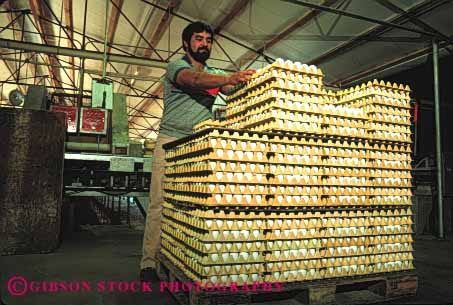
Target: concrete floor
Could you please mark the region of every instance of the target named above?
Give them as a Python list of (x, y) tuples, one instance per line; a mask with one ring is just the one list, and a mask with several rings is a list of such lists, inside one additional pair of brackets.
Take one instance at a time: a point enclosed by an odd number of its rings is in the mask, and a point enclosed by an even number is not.
[[(33, 255), (0, 256), (0, 276), (1, 296), (4, 303), (10, 305), (139, 305), (149, 304), (158, 305), (172, 305), (178, 303), (166, 292), (160, 294), (157, 282), (151, 286), (153, 292), (147, 294), (119, 292), (99, 291), (97, 284), (103, 281), (134, 281), (138, 279), (142, 232), (130, 229), (124, 226), (94, 226), (74, 234), (71, 239), (65, 240), (57, 251), (51, 254)], [(438, 304), (453, 303), (453, 240), (441, 241), (426, 237), (417, 239), (415, 246), (416, 265), (419, 277), (419, 288), (417, 297), (392, 302), (391, 304)], [(8, 281), (14, 276), (21, 276), (29, 281), (57, 281), (76, 282), (85, 281), (88, 288), (81, 287), (78, 292), (60, 292), (56, 293), (34, 292), (28, 292), (22, 296), (11, 296), (8, 290)], [(302, 304), (294, 301), (287, 301), (280, 304)], [(15, 286), (20, 289), (21, 285)]]

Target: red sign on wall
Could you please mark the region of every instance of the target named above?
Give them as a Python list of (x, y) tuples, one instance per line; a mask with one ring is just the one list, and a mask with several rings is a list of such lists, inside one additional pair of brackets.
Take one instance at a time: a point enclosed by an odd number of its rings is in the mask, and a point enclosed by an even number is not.
[(80, 132), (86, 133), (97, 134), (106, 134), (107, 124), (107, 112), (105, 109), (89, 108), (81, 108)]
[(58, 105), (52, 105), (51, 107), (51, 111), (56, 112), (62, 112), (66, 114), (66, 120), (67, 132), (73, 133), (77, 132), (77, 121), (78, 116), (77, 107)]

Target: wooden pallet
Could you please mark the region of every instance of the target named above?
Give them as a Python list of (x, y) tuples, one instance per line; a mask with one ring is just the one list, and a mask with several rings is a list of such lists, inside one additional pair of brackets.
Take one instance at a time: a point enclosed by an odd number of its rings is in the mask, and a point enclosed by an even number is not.
[[(264, 292), (259, 290), (255, 292), (242, 290), (234, 293), (228, 290), (224, 291), (195, 291), (195, 289), (183, 291), (180, 286), (178, 291), (168, 289), (180, 305), (209, 305), (246, 304), (287, 305), (291, 304), (298, 305), (362, 304), (380, 303), (399, 298), (415, 296), (418, 282), (415, 272), (399, 272), (348, 278), (328, 279), (322, 280), (282, 284), (282, 292)], [(185, 274), (163, 255), (159, 253), (158, 258), (157, 272), (161, 281), (170, 282), (193, 282)]]

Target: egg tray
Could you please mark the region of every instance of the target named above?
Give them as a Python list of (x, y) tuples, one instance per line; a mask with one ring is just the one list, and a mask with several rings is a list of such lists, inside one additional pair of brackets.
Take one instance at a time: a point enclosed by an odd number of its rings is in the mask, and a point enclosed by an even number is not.
[(284, 262), (289, 262), (313, 260), (317, 260), (317, 264), (315, 268), (319, 269), (327, 267), (326, 261), (323, 265), (322, 259), (330, 260), (328, 259), (347, 259), (352, 260), (352, 263), (361, 264), (381, 263), (385, 262), (403, 260), (413, 260), (413, 255), (411, 251), (405, 251), (387, 252), (380, 254), (372, 254), (374, 250), (363, 247), (334, 247), (336, 248), (322, 249), (324, 250), (316, 249), (310, 249), (307, 251), (306, 249), (273, 251), (265, 254), (265, 263)]
[(370, 137), (370, 138), (380, 140), (387, 140), (398, 141), (402, 143), (407, 143), (409, 144), (413, 142), (410, 134), (399, 133), (380, 131), (372, 131), (374, 132), (369, 131), (368, 133)]
[(328, 218), (359, 218), (363, 218), (365, 222), (369, 219), (373, 219), (373, 217), (386, 217), (413, 216), (411, 207), (383, 207), (375, 208), (363, 207), (355, 209), (317, 209), (310, 207), (301, 207), (296, 209), (284, 208), (285, 209), (266, 207), (243, 208), (237, 207), (215, 208), (198, 206), (194, 207), (189, 207), (168, 202), (164, 202), (164, 208), (174, 212), (186, 214), (189, 219), (202, 219), (213, 220), (217, 219), (228, 220), (244, 220), (275, 219), (283, 221), (293, 219), (309, 219), (313, 218), (317, 219)]
[[(299, 62), (285, 61), (281, 59), (277, 59), (274, 63), (263, 68), (258, 69), (252, 77), (257, 78), (269, 72), (274, 70), (285, 71), (288, 73), (298, 73), (313, 76), (319, 77), (323, 77), (322, 71), (320, 69), (313, 65), (308, 66)], [(227, 93), (230, 95), (234, 94), (246, 86), (240, 83)]]
[(211, 266), (215, 265), (219, 266), (224, 265), (235, 265), (256, 264), (260, 264), (264, 263), (264, 256), (262, 255), (262, 251), (253, 251), (231, 252), (214, 252), (202, 253), (190, 246), (182, 240), (177, 237), (179, 236), (174, 236), (163, 231), (162, 237), (162, 241), (168, 241), (173, 246), (182, 249), (182, 254), (188, 258), (195, 260), (203, 267), (206, 266)]
[(225, 121), (226, 126), (230, 125), (239, 124), (244, 127), (253, 126), (257, 124), (261, 124), (265, 122), (277, 122), (287, 120), (294, 122), (294, 125), (299, 125), (303, 123), (308, 124), (314, 123), (319, 124), (324, 124), (324, 116), (320, 113), (319, 113), (289, 110), (275, 105), (271, 104), (264, 107), (258, 107), (252, 110), (248, 111), (242, 115), (234, 117)]
[[(414, 269), (412, 255), (408, 254), (397, 257), (394, 256), (376, 255), (355, 258), (343, 257), (339, 258), (302, 260), (303, 261), (267, 262), (264, 265), (266, 270), (263, 272), (252, 273), (255, 280), (261, 278), (285, 281), (302, 281), (340, 276), (351, 276), (364, 275), (382, 272), (390, 272)], [(246, 277), (247, 267), (250, 272), (257, 270), (262, 270), (260, 264), (228, 265), (218, 266), (220, 265), (203, 266), (199, 265), (197, 261), (190, 260), (184, 263), (184, 258), (174, 257), (175, 251), (167, 251), (164, 247), (162, 252), (167, 256), (182, 270), (194, 280), (203, 281), (203, 279), (216, 283), (220, 282), (224, 284), (237, 281), (239, 274), (230, 274), (234, 272), (244, 275), (243, 281), (247, 281), (248, 277)], [(294, 271), (300, 275), (291, 277), (290, 274), (295, 275)], [(408, 260), (400, 260), (405, 256)]]
[(164, 182), (164, 190), (168, 192), (173, 193), (183, 192), (199, 196), (204, 194), (209, 197), (216, 197), (217, 194), (246, 195), (269, 195), (268, 185), (242, 184), (237, 185), (230, 183), (227, 184), (223, 183), (215, 183), (205, 184), (199, 183), (181, 182), (177, 183), (171, 182)]
[[(193, 143), (199, 144), (202, 137), (208, 134), (214, 138), (228, 138), (238, 140), (239, 137), (245, 141), (251, 141), (269, 143), (281, 143), (297, 145), (322, 146), (336, 147), (355, 148), (363, 147), (372, 150), (379, 150), (388, 152), (392, 151), (397, 152), (411, 152), (411, 148), (409, 144), (401, 143), (385, 140), (366, 140), (347, 137), (327, 137), (308, 135), (285, 133), (275, 133), (253, 132), (245, 130), (238, 130), (223, 128), (216, 128), (212, 129), (207, 129), (200, 132), (166, 144), (165, 143), (164, 148), (174, 155), (175, 148), (181, 149), (182, 145)], [(209, 148), (209, 144), (205, 144), (201, 149)]]
[[(264, 262), (308, 259), (319, 258), (351, 258), (359, 256), (363, 258), (369, 259), (373, 262), (380, 262), (391, 261), (393, 256), (399, 259), (413, 259), (411, 252), (404, 251), (388, 252), (381, 254), (373, 255), (369, 256), (368, 254), (382, 253), (378, 246), (374, 249), (369, 247), (359, 247), (353, 246), (351, 247), (331, 247), (327, 249), (310, 249), (303, 254), (304, 249), (267, 252), (264, 256)], [(174, 239), (168, 236), (163, 236), (163, 240), (170, 239), (173, 245), (175, 244), (179, 244), (187, 255), (193, 256), (200, 265), (204, 266), (210, 264), (238, 264), (243, 263), (247, 264), (263, 262), (263, 259), (259, 251), (254, 252), (250, 252), (257, 255), (251, 259), (247, 252), (237, 253), (212, 253), (208, 256), (204, 255), (197, 255), (194, 253), (191, 254), (185, 243)], [(303, 253), (300, 255), (294, 254), (294, 251), (298, 253)], [(357, 249), (362, 249), (364, 251), (357, 251)], [(406, 250), (411, 248), (406, 246)], [(247, 254), (247, 258), (243, 255)], [(376, 260), (372, 260), (373, 256)]]
[[(346, 257), (336, 257), (322, 258), (321, 261), (322, 268), (338, 267), (342, 266), (355, 265), (359, 264), (362, 265), (370, 265), (383, 262), (392, 261), (387, 259), (389, 258), (382, 259), (382, 254), (377, 254), (381, 257), (377, 257), (377, 255), (365, 255)], [(412, 261), (413, 259), (410, 258), (412, 254), (410, 250), (409, 252), (399, 252), (402, 253), (407, 253), (407, 255), (404, 255), (405, 259), (399, 259), (402, 260)], [(275, 265), (282, 265), (277, 263), (272, 264), (272, 268)], [(285, 265), (288, 265), (289, 262), (284, 262)]]
[[(278, 107), (281, 109), (301, 113), (322, 115), (326, 112), (331, 111), (328, 97), (327, 96), (311, 95), (306, 94), (302, 95), (296, 93), (275, 89), (267, 90), (255, 96), (245, 99), (238, 100), (238, 101), (228, 105), (226, 111), (226, 120), (239, 119), (248, 113), (262, 109), (273, 107)], [(350, 112), (359, 112), (361, 111), (350, 108)]]
[(306, 136), (311, 135), (323, 136), (325, 131), (321, 128), (321, 124), (315, 123), (291, 122), (293, 121), (278, 119), (268, 118), (261, 121), (240, 123), (236, 128), (242, 128), (251, 130), (257, 132), (287, 133), (295, 133)]
[(409, 86), (407, 85), (392, 83), (388, 81), (386, 82), (382, 80), (379, 80), (375, 79), (372, 81), (368, 81), (365, 85), (365, 83), (360, 84), (362, 85), (357, 85), (354, 87), (352, 87), (342, 90), (336, 92), (337, 95), (343, 95), (348, 93), (353, 92), (371, 87), (379, 87), (379, 88), (395, 90), (409, 93), (411, 90)]
[(411, 91), (409, 86), (395, 83), (391, 84), (390, 82), (385, 83), (383, 80), (379, 81), (375, 79), (371, 82), (363, 83), (359, 86), (359, 85), (342, 90), (336, 92), (336, 96), (339, 98), (347, 96), (362, 91), (373, 89), (378, 89), (382, 91), (389, 92), (397, 92), (403, 94), (409, 95)]
[[(331, 257), (351, 257), (361, 255), (381, 254), (413, 251), (412, 245), (413, 241), (410, 230), (404, 229), (408, 232), (387, 234), (379, 233), (378, 235), (336, 236), (328, 236), (318, 237), (320, 242), (314, 245), (313, 240), (319, 240), (315, 238), (271, 239), (264, 241), (252, 240), (254, 241), (226, 241), (222, 240), (208, 241), (201, 241), (195, 237), (184, 233), (180, 233), (170, 225), (165, 224), (163, 231), (163, 239), (173, 239), (182, 245), (185, 250), (200, 258), (207, 257), (212, 254), (220, 254), (226, 256), (219, 260), (203, 261), (203, 264), (207, 264), (216, 263), (221, 264), (230, 262), (236, 264), (245, 263), (262, 262), (257, 253), (261, 253), (266, 256), (265, 261), (274, 260), (296, 260)], [(381, 243), (371, 244), (369, 240), (372, 237), (382, 239)], [(244, 253), (255, 253), (257, 257), (253, 256), (245, 255)], [(363, 239), (361, 244), (357, 241), (354, 242), (354, 237), (356, 240)], [(270, 237), (271, 233), (267, 233), (266, 237)], [(231, 254), (230, 259), (225, 253)], [(388, 242), (393, 240), (393, 244)], [(353, 240), (346, 242), (344, 240)], [(280, 253), (284, 255), (279, 257)]]
[[(275, 98), (270, 98), (257, 105), (249, 105), (244, 110), (240, 110), (226, 117), (226, 123), (242, 121), (254, 114), (266, 112), (271, 112), (271, 118), (282, 119), (288, 118), (294, 121), (307, 122), (311, 122), (310, 120), (301, 118), (298, 116), (317, 116), (317, 122), (341, 126), (362, 127), (369, 120), (366, 116), (363, 110), (359, 109), (322, 104), (317, 102), (309, 101), (305, 102), (293, 101)], [(346, 112), (354, 112), (353, 114)], [(362, 116), (358, 114), (362, 112)]]
[(218, 120), (208, 119), (209, 120), (205, 120), (193, 126), (193, 129), (192, 127), (193, 132), (198, 132), (205, 129), (209, 128), (213, 128), (220, 127), (222, 123)]
[(188, 163), (176, 165), (166, 165), (165, 172), (165, 181), (170, 182), (178, 182), (182, 179), (187, 179), (181, 181), (194, 182), (222, 182), (241, 183), (239, 182), (260, 184), (264, 182), (263, 176), (269, 175), (268, 166), (266, 163), (261, 161), (263, 158), (263, 154), (260, 161), (254, 162), (241, 160), (237, 162), (232, 158), (235, 161), (214, 160), (210, 159), (202, 164)]
[[(180, 159), (176, 161), (167, 161), (165, 169), (165, 174), (166, 176), (175, 178), (179, 176), (204, 176), (215, 175), (217, 172), (239, 174), (237, 173), (260, 174), (267, 174), (268, 172), (267, 157), (265, 152), (246, 152), (230, 150), (217, 149), (207, 154), (201, 155), (196, 157), (184, 159)], [(229, 158), (223, 158), (223, 156), (229, 156)]]
[(203, 221), (199, 219), (192, 219), (185, 215), (172, 213), (168, 210), (164, 211), (165, 220), (164, 222), (176, 230), (181, 230), (182, 233), (188, 234), (201, 242), (218, 242), (236, 240), (237, 243), (242, 236), (249, 241), (255, 241), (279, 239), (304, 239), (317, 235), (324, 238), (331, 237), (340, 237), (338, 238), (379, 235), (406, 234), (412, 233), (411, 227), (412, 221), (409, 216), (385, 217), (378, 216), (366, 218), (321, 218), (285, 220), (281, 219), (271, 220), (273, 219), (251, 221), (253, 220), (232, 220), (206, 219)]
[(163, 221), (163, 228), (165, 227), (165, 232), (173, 233), (175, 237), (179, 236), (181, 240), (182, 239), (189, 236), (198, 240), (203, 243), (224, 242), (241, 242), (264, 241), (264, 234), (262, 229), (238, 230), (204, 230), (199, 228), (193, 227), (189, 227), (185, 228), (184, 226), (189, 226), (188, 223), (179, 222), (173, 218), (169, 218), (167, 215)]
[[(242, 99), (228, 105), (226, 112), (226, 122), (234, 122), (244, 117), (248, 113), (259, 111), (260, 108), (264, 109), (272, 107), (278, 107), (281, 109), (300, 113), (324, 115), (325, 113), (329, 114), (332, 110), (329, 103), (329, 97), (316, 95), (314, 96), (306, 94), (302, 95), (275, 89), (272, 89), (250, 98), (246, 99)], [(362, 112), (364, 111), (359, 109), (347, 108), (351, 112)], [(348, 115), (344, 114), (344, 117), (352, 118), (360, 120), (362, 117), (351, 117)], [(341, 115), (339, 112), (337, 116)]]
[(230, 230), (235, 229), (236, 224), (238, 230), (251, 229), (268, 229), (285, 228), (285, 223), (288, 227), (292, 222), (298, 228), (320, 228), (337, 227), (354, 225), (359, 226), (370, 226), (394, 224), (401, 220), (401, 224), (411, 224), (410, 217), (412, 213), (410, 208), (375, 208), (366, 210), (350, 211), (306, 211), (296, 213), (292, 211), (283, 211), (275, 212), (271, 210), (244, 211), (236, 209), (227, 213), (222, 209), (217, 212), (213, 209), (208, 210), (185, 208), (169, 203), (164, 203), (164, 214), (188, 226), (195, 226), (197, 230)]
[(410, 111), (412, 110), (404, 107), (400, 108), (394, 107), (388, 105), (370, 101), (365, 101), (365, 102), (362, 107), (364, 112), (368, 115), (367, 116), (376, 114), (380, 113), (390, 115), (396, 116), (406, 120), (412, 118)]
[[(412, 213), (410, 208), (404, 208), (387, 209), (375, 208), (371, 210), (357, 211), (315, 212), (298, 213), (290, 212), (284, 212), (260, 211), (259, 213), (251, 212), (246, 213), (242, 211), (231, 211), (228, 215), (223, 211), (216, 213), (212, 210), (205, 211), (198, 209), (196, 210), (187, 208), (183, 210), (178, 206), (169, 203), (165, 203), (164, 210), (164, 215), (189, 228), (192, 227), (199, 233), (211, 230), (256, 230), (260, 229), (267, 230), (297, 228), (311, 229), (316, 228), (343, 227), (383, 226), (392, 225), (408, 225), (412, 224), (410, 217)], [(201, 217), (197, 215), (213, 215), (210, 217)], [(218, 215), (223, 218), (214, 217)], [(202, 239), (198, 234), (197, 238)]]
[[(279, 89), (295, 93), (304, 94), (313, 94), (329, 96), (333, 96), (333, 94), (328, 92), (322, 88), (322, 84), (308, 83), (303, 83), (298, 80), (300, 74), (292, 80), (285, 77), (275, 76), (271, 76), (265, 79), (260, 82), (255, 82), (256, 79), (252, 79), (252, 80), (248, 82), (247, 86), (251, 86), (249, 88), (245, 88), (241, 89), (236, 93), (232, 95), (227, 95), (226, 98), (227, 105), (230, 103), (240, 102), (242, 99), (246, 99), (262, 94), (263, 91), (275, 89)], [(306, 75), (301, 75), (302, 78), (306, 77)]]
[(176, 152), (170, 152), (172, 151), (166, 153), (166, 159), (169, 163), (170, 166), (174, 164), (177, 165), (178, 164), (188, 163), (187, 159), (195, 160), (212, 161), (227, 161), (231, 160), (240, 161), (242, 160), (246, 162), (266, 162), (265, 155), (265, 151), (256, 150), (252, 150), (244, 151), (240, 149), (234, 149), (206, 147), (206, 144), (193, 147), (185, 150), (180, 150)]
[(397, 209), (406, 209), (412, 205), (412, 200), (411, 196), (366, 196), (366, 205), (339, 205), (329, 205), (327, 201), (327, 196), (323, 196), (321, 200), (323, 205), (306, 205), (292, 206), (278, 205), (274, 198), (271, 202), (271, 204), (259, 206), (217, 205), (210, 206), (187, 202), (180, 201), (169, 198), (165, 198), (167, 203), (177, 207), (178, 209), (186, 211), (197, 211), (203, 215), (209, 215), (210, 218), (226, 218), (231, 217), (243, 219), (248, 219), (258, 217), (265, 215), (273, 215), (278, 212), (281, 218), (287, 218), (301, 217), (310, 217), (310, 215), (319, 215), (315, 213), (324, 213), (329, 210), (343, 212), (356, 211), (359, 213), (365, 213), (365, 215), (372, 215), (370, 213), (378, 209), (389, 211)]
[(389, 91), (385, 92), (379, 92), (379, 89), (371, 88), (366, 91), (356, 92), (355, 96), (351, 95), (345, 96), (338, 100), (338, 104), (343, 105), (349, 105), (357, 103), (363, 105), (368, 105), (372, 104), (386, 106), (394, 108), (406, 109), (410, 110), (410, 99), (409, 95), (396, 92)]
[[(269, 173), (275, 176), (280, 174), (289, 175), (310, 175), (321, 176), (356, 177), (369, 177), (371, 173), (369, 169), (365, 168), (353, 167), (354, 166), (348, 167), (325, 166), (322, 164), (316, 164), (314, 165), (308, 164), (307, 160), (312, 161), (312, 159), (308, 157), (309, 158), (304, 159), (304, 163), (295, 164), (277, 163), (272, 163), (267, 166)], [(401, 177), (400, 171), (394, 170), (396, 177)], [(376, 174), (377, 170), (372, 173)], [(380, 172), (382, 176), (382, 169)], [(383, 173), (386, 173), (385, 169)]]
[(346, 196), (318, 195), (315, 200), (313, 196), (301, 195), (299, 201), (290, 195), (280, 196), (269, 196), (253, 195), (249, 197), (243, 196), (242, 200), (239, 204), (232, 193), (228, 200), (226, 196), (220, 198), (184, 194), (184, 195), (166, 192), (164, 196), (165, 200), (176, 204), (191, 207), (202, 206), (216, 208), (226, 208), (230, 207), (247, 209), (250, 208), (263, 208), (267, 207), (276, 209), (281, 208), (294, 209), (302, 207), (324, 209), (328, 207), (334, 207), (338, 209), (359, 208), (372, 208), (390, 206), (406, 206), (412, 204), (412, 192), (401, 190), (396, 192), (382, 193), (370, 192), (366, 195), (350, 195)]
[(385, 114), (379, 113), (375, 112), (377, 113), (368, 113), (368, 121), (371, 122), (377, 122), (386, 124), (390, 125), (403, 126), (412, 126), (411, 117), (391, 115), (392, 114)]
[(322, 113), (298, 111), (290, 110), (273, 105), (268, 105), (265, 107), (260, 107), (249, 111), (242, 115), (228, 119), (225, 123), (225, 127), (236, 126), (240, 128), (253, 130), (254, 127), (259, 127), (262, 131), (271, 130), (287, 130), (291, 132), (323, 134), (330, 132), (337, 131), (339, 135), (349, 135), (349, 137), (357, 137), (366, 138), (367, 123), (365, 119), (358, 120), (346, 117), (339, 117), (328, 115)]
[(309, 84), (304, 84), (297, 82), (292, 82), (294, 81), (278, 78), (273, 78), (262, 84), (255, 86), (253, 89), (241, 92), (240, 94), (234, 95), (227, 95), (226, 101), (228, 106), (229, 101), (233, 103), (242, 99), (248, 99), (258, 95), (262, 94), (266, 91), (273, 90), (284, 90), (286, 94), (290, 93), (297, 94), (305, 94), (321, 96), (332, 96), (332, 94), (329, 95), (329, 93), (319, 85)]
[(411, 110), (406, 108), (399, 108), (379, 103), (374, 103), (370, 100), (363, 100), (359, 100), (349, 103), (344, 104), (348, 107), (359, 109), (364, 113), (367, 120), (378, 120), (380, 119), (375, 119), (375, 115), (380, 115), (378, 114), (386, 115), (390, 115), (396, 117), (392, 119), (399, 119), (406, 122), (411, 119)]
[[(308, 270), (312, 269), (320, 271), (327, 268), (359, 265), (364, 267), (371, 266), (381, 263), (387, 263), (385, 262), (375, 262), (375, 257), (371, 258), (367, 256), (367, 259), (357, 259), (357, 257), (351, 257), (327, 259), (316, 259), (301, 261), (292, 261), (272, 262), (266, 263), (267, 270), (266, 271), (267, 273), (272, 272), (294, 270)], [(403, 260), (404, 261), (412, 262), (412, 259)], [(362, 267), (362, 271), (364, 271)]]
[[(254, 196), (252, 195), (250, 199), (243, 199), (240, 202), (232, 195), (229, 200), (227, 196), (219, 198), (183, 195), (179, 195), (170, 193), (166, 193), (164, 197), (167, 201), (177, 202), (181, 205), (194, 206), (198, 205), (210, 207), (224, 207), (228, 206), (241, 207), (264, 207), (268, 206), (273, 207), (317, 207), (321, 208), (334, 207), (338, 208), (355, 207), (399, 206), (412, 205), (411, 196), (402, 194), (382, 195), (377, 194), (371, 195), (330, 196), (323, 195), (315, 200), (310, 196), (301, 195), (299, 201), (293, 197), (286, 196), (278, 197), (266, 197), (258, 195)], [(306, 196), (310, 198), (305, 199)]]
[[(202, 270), (200, 265), (193, 261), (184, 261), (184, 259), (181, 259), (174, 255), (176, 249), (167, 250), (164, 246), (161, 251), (164, 255), (182, 271), (184, 272), (184, 274), (194, 281), (199, 282), (203, 285), (207, 282), (216, 283), (228, 284), (231, 282), (235, 282), (241, 285), (244, 283), (252, 284), (257, 281), (262, 281), (262, 277), (260, 273), (231, 274), (227, 275), (202, 276)], [(210, 268), (216, 268), (215, 264), (214, 266), (210, 266)], [(169, 247), (170, 249), (172, 245), (170, 243)]]
[(279, 272), (278, 271), (271, 275), (265, 275), (263, 280), (273, 282), (277, 281), (282, 282), (297, 282), (336, 278), (355, 277), (365, 275), (370, 275), (384, 273), (406, 271), (413, 270), (414, 268), (412, 261), (404, 261), (397, 263), (391, 262), (387, 263), (367, 266), (366, 265), (356, 266), (344, 266), (335, 268), (333, 267), (321, 269), (309, 269), (307, 270), (303, 269), (291, 271)]

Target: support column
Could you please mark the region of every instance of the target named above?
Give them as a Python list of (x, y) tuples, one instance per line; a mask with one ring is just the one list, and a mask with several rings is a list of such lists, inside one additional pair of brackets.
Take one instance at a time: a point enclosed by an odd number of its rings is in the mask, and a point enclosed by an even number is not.
[(434, 81), (434, 102), (435, 124), (435, 134), (436, 156), (436, 165), (437, 199), (438, 221), (438, 236), (440, 239), (444, 239), (444, 230), (443, 207), (443, 185), (442, 183), (443, 171), (442, 152), (440, 127), (441, 129), (440, 120), (440, 100), (439, 93), (438, 52), (438, 44), (436, 40), (433, 40), (432, 46), (433, 48), (433, 59)]

